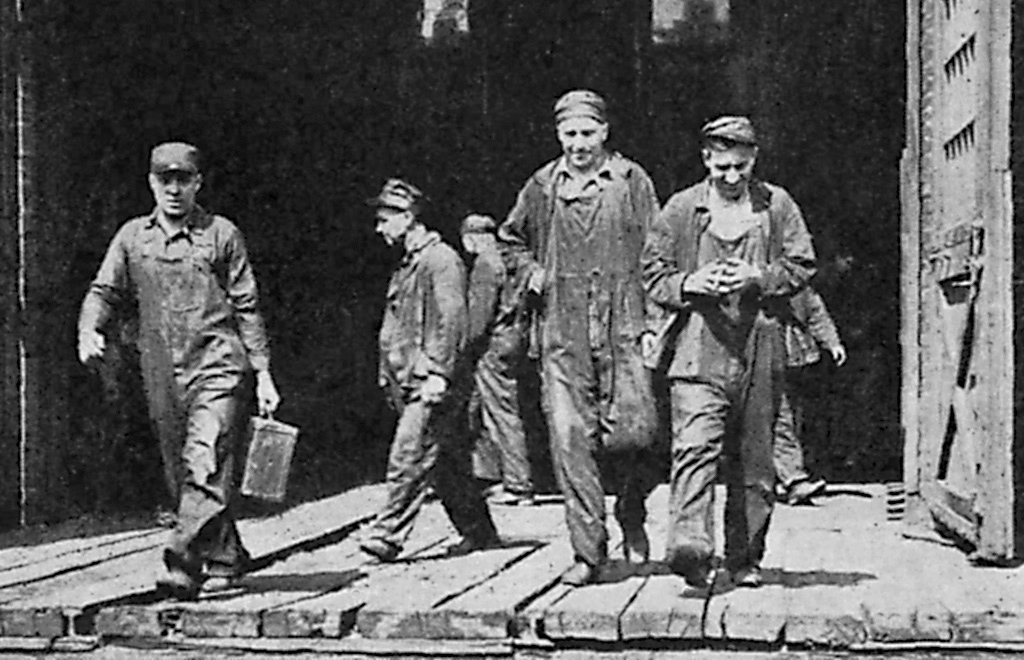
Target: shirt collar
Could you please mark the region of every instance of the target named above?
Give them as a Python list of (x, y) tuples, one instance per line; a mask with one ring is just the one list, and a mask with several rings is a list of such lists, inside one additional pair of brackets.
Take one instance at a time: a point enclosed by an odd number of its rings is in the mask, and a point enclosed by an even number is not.
[(413, 258), (418, 253), (441, 240), (440, 234), (436, 231), (430, 230), (421, 236), (414, 239), (406, 244), (406, 260)]
[[(187, 218), (183, 227), (175, 236), (182, 233), (190, 237), (196, 234), (201, 234), (204, 229), (209, 226), (211, 219), (210, 215), (201, 205), (195, 205)], [(151, 229), (155, 228), (159, 228), (158, 217), (158, 209), (154, 208), (147, 218), (146, 227)]]
[[(622, 176), (622, 158), (618, 153), (614, 152), (608, 154), (599, 168), (595, 172), (583, 176), (591, 179), (599, 177), (609, 181), (613, 180), (617, 176)], [(553, 173), (556, 178), (560, 179), (566, 177), (577, 177), (581, 176), (570, 169), (566, 157), (563, 155), (557, 162)]]
[[(751, 201), (752, 211), (757, 212), (761, 212), (767, 210), (770, 206), (772, 195), (771, 191), (766, 184), (758, 179), (751, 179), (749, 186), (749, 192)], [(710, 178), (706, 178), (704, 185), (699, 188), (695, 208), (705, 210), (709, 210), (709, 197), (711, 193), (712, 185)]]

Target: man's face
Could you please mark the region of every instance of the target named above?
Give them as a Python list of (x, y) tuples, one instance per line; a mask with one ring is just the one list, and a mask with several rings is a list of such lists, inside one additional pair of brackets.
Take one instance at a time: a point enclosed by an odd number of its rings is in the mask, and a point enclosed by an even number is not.
[(186, 216), (194, 208), (196, 195), (202, 185), (202, 174), (176, 170), (166, 172), (149, 174), (149, 183), (158, 209), (167, 217), (176, 219)]
[(589, 117), (573, 117), (560, 122), (557, 127), (558, 138), (565, 156), (571, 166), (578, 170), (587, 171), (597, 166), (604, 153), (604, 145), (608, 137), (608, 125)]
[(380, 235), (390, 247), (403, 241), (414, 221), (413, 212), (383, 207), (376, 209), (376, 221), (375, 232)]
[(756, 148), (751, 146), (737, 145), (724, 150), (712, 149), (704, 149), (702, 153), (704, 162), (711, 180), (722, 197), (734, 200), (741, 198), (746, 192), (748, 184), (752, 176), (757, 153)]

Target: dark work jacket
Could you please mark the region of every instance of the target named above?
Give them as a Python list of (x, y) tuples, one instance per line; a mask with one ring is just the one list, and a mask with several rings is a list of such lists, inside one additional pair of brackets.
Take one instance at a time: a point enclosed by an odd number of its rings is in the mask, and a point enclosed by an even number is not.
[(461, 259), (455, 250), (443, 242), (437, 232), (429, 231), (418, 243), (406, 246), (406, 254), (390, 279), (379, 340), (381, 385), (396, 386), (408, 391), (432, 374), (452, 380), (466, 337), (465, 270)]
[(514, 358), (521, 352), (525, 338), (526, 320), (524, 295), (525, 279), (512, 263), (507, 264), (500, 250), (477, 254), (470, 271), (467, 298), (469, 322), (468, 352), (474, 361), (489, 352), (500, 358)]
[[(680, 329), (702, 297), (685, 294), (682, 289), (685, 278), (697, 270), (699, 239), (711, 220), (708, 204), (711, 182), (705, 180), (672, 196), (653, 224), (647, 238), (641, 259), (645, 289), (652, 300), (672, 312), (658, 329), (659, 351), (650, 361), (668, 367), (667, 376), (674, 378), (694, 378), (693, 365), (701, 362), (691, 354), (700, 347), (684, 345)], [(811, 238), (799, 209), (789, 194), (781, 187), (755, 180), (749, 185), (753, 212), (768, 214), (768, 263), (763, 266), (758, 289), (762, 308), (767, 317), (778, 322), (789, 315), (789, 298), (805, 287), (815, 271), (815, 256)]]
[[(611, 323), (606, 331), (616, 356), (628, 355), (637, 351), (640, 335), (655, 324), (663, 310), (648, 305), (644, 295), (639, 267), (639, 258), (646, 233), (658, 210), (658, 201), (652, 181), (640, 165), (618, 154), (611, 154), (601, 169), (606, 179), (605, 187), (599, 196), (598, 221), (610, 223), (600, 230), (610, 232), (611, 238), (605, 260), (589, 285), (597, 293), (607, 297), (608, 311), (600, 313)], [(535, 317), (531, 340), (531, 356), (543, 355), (577, 339), (570, 334), (575, 319), (571, 318), (576, 311), (561, 298), (578, 296), (563, 289), (573, 284), (564, 278), (560, 262), (566, 259), (565, 251), (576, 247), (556, 244), (552, 227), (556, 213), (558, 175), (566, 167), (561, 158), (544, 165), (533, 174), (519, 193), (515, 206), (499, 229), (499, 238), (507, 244), (512, 259), (525, 275), (539, 267), (546, 274), (543, 307)]]

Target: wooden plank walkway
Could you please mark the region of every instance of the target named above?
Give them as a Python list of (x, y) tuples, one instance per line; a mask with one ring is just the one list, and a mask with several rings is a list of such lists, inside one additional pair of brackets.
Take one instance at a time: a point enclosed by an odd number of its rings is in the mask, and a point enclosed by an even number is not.
[[(428, 504), (398, 562), (383, 565), (369, 560), (357, 550), (357, 529), (382, 503), (383, 487), (371, 486), (300, 506), (271, 518), (244, 521), (240, 532), (262, 567), (228, 591), (206, 593), (195, 603), (155, 602), (152, 587), (166, 530), (149, 530), (2, 551), (0, 570), (0, 638), (66, 639), (75, 634), (105, 639), (162, 641), (327, 639), (372, 644), (376, 640), (433, 648), (438, 644), (531, 644), (543, 648), (574, 648), (587, 644), (648, 649), (687, 643), (751, 643), (839, 648), (911, 642), (988, 643), (1024, 644), (1024, 570), (971, 567), (962, 553), (937, 537), (907, 538), (901, 525), (886, 521), (882, 486), (833, 487), (814, 507), (777, 507), (764, 568), (766, 583), (761, 589), (729, 589), (711, 596), (690, 590), (659, 561), (633, 568), (621, 560), (621, 532), (613, 521), (609, 525), (613, 566), (603, 583), (576, 589), (564, 587), (556, 580), (573, 562), (559, 502), (530, 507), (493, 507), (504, 546), (463, 556), (448, 556), (445, 549), (459, 539), (437, 503)], [(650, 497), (648, 531), (655, 561), (663, 557), (668, 488), (662, 486)]]

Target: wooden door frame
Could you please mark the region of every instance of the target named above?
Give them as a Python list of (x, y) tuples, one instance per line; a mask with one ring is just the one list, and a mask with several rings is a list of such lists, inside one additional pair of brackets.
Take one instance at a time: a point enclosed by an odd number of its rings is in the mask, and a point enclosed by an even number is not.
[(979, 136), (979, 192), (976, 204), (983, 214), (984, 238), (983, 282), (978, 301), (978, 362), (985, 367), (978, 373), (976, 386), (982, 394), (977, 412), (981, 422), (978, 462), (977, 494), (972, 503), (956, 502), (935, 478), (929, 447), (925, 445), (921, 415), (934, 413), (922, 398), (922, 295), (922, 222), (935, 215), (934, 201), (932, 155), (938, 147), (930, 122), (933, 115), (935, 68), (945, 54), (938, 52), (936, 0), (907, 0), (907, 140), (901, 164), (901, 342), (902, 362), (901, 413), (904, 435), (904, 480), (907, 493), (947, 527), (976, 546), (975, 557), (987, 561), (1005, 561), (1019, 554), (1015, 538), (1018, 534), (1014, 426), (1014, 349), (1012, 187), (1009, 155), (1011, 82), (1010, 33), (1012, 29), (1011, 0), (984, 1), (977, 31), (986, 33), (983, 67), (988, 71), (987, 91), (978, 110), (988, 131)]

